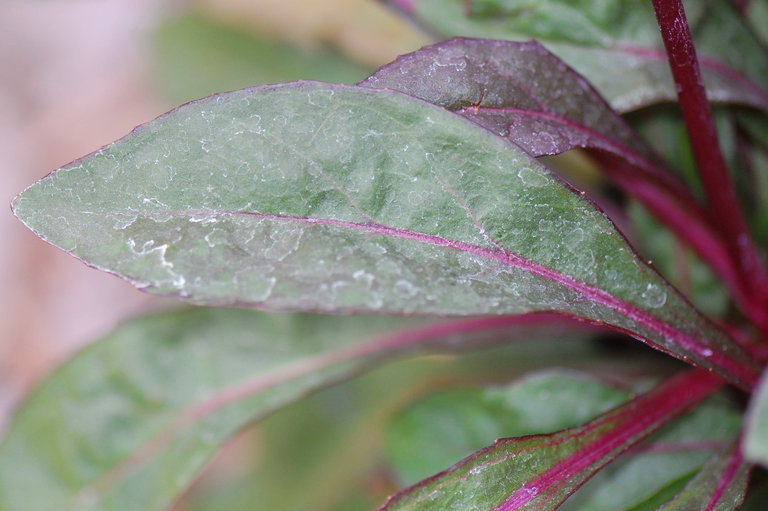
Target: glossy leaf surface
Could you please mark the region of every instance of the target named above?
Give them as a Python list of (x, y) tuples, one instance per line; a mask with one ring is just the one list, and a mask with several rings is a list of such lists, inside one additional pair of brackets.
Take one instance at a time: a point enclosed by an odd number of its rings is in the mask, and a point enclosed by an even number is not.
[(548, 435), (540, 435), (503, 439), (463, 460), (447, 470), (406, 489), (389, 500), (381, 509), (386, 511), (456, 509), (472, 511), (554, 510), (565, 499), (596, 472), (622, 452), (638, 442), (702, 400), (716, 390), (720, 384), (708, 373), (693, 371), (668, 380), (651, 391), (580, 426)]
[(472, 319), (422, 326), (412, 320), (375, 317), (338, 317), (258, 313), (252, 311), (219, 309), (195, 309), (143, 319), (129, 323), (104, 340), (84, 350), (55, 373), (24, 404), (0, 446), (0, 508), (5, 511), (92, 510), (162, 510), (185, 489), (220, 444), (240, 428), (309, 393), (356, 374), (374, 364), (408, 353), (475, 347), (511, 338), (499, 328), (523, 328), (517, 335), (533, 335), (527, 327), (551, 323), (555, 318), (537, 315), (514, 318)]
[[(388, 4), (395, 6), (420, 22), (427, 31), (443, 38), (458, 36), (514, 40), (536, 39), (593, 83), (615, 109), (623, 112), (661, 101), (676, 100), (676, 94), (650, 4), (646, 2), (615, 1), (597, 3), (584, 1), (574, 3), (557, 0), (537, 2), (521, 2), (514, 0), (387, 0)], [(765, 52), (741, 19), (725, 1), (702, 1), (686, 3), (689, 20), (700, 49), (703, 72), (711, 100), (737, 102), (768, 110), (768, 96), (765, 91), (768, 63)], [(722, 44), (722, 33), (729, 33), (729, 44)]]
[(534, 159), (489, 132), (441, 108), (392, 91), (305, 82), (228, 93), (189, 104), (135, 130), (131, 135), (59, 170), (26, 190), (14, 203), (15, 213), (42, 237), (96, 267), (120, 275), (141, 289), (209, 304), (247, 304), (276, 309), (465, 315), (500, 315), (551, 309), (601, 322), (629, 332), (664, 350), (719, 372), (733, 382), (747, 387), (756, 377), (750, 358), (699, 314), (635, 254), (615, 228), (589, 201), (566, 187)]
[(745, 458), (750, 461), (758, 463), (767, 468), (768, 468), (768, 370), (763, 375), (759, 386), (752, 396), (749, 407), (745, 428), (746, 430), (743, 448)]

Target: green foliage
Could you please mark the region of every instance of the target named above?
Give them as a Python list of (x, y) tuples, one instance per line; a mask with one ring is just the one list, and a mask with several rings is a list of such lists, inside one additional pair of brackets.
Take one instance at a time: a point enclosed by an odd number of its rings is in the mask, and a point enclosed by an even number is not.
[[(768, 60), (761, 2), (749, 2), (742, 17), (726, 0), (688, 2), (688, 15), (710, 100), (720, 103), (714, 121), (698, 120), (719, 133), (739, 201), (728, 211), (713, 211), (707, 175), (687, 138), (694, 124), (666, 105), (677, 97), (650, 1), (391, 0), (391, 4), (435, 35), (502, 39), (451, 39), (398, 58), (355, 86), (306, 80), (356, 82), (367, 72), (329, 50), (304, 50), (227, 29), (197, 15), (168, 22), (156, 34), (159, 87), (181, 102), (222, 89), (303, 78), (297, 82), (254, 87), (195, 100), (137, 128), (127, 136), (46, 176), (14, 199), (13, 211), (35, 234), (98, 269), (115, 274), (141, 290), (206, 305), (130, 321), (67, 362), (25, 400), (0, 445), (0, 511), (97, 510), (292, 511), (441, 510), (689, 511), (761, 509), (768, 456), (768, 380), (757, 383), (768, 355), (761, 290), (760, 271), (747, 273), (717, 215), (745, 215), (756, 241), (755, 262), (765, 258), (768, 185)], [(538, 158), (574, 150), (600, 174), (589, 190), (577, 191)], [(236, 476), (208, 477), (187, 491), (221, 445), (234, 438), (244, 464)], [(696, 367), (690, 370), (625, 342), (627, 335)], [(267, 309), (274, 313), (218, 308), (224, 305)], [(757, 473), (754, 493), (748, 495), (750, 473)], [(738, 249), (753, 247), (748, 236), (741, 236)], [(749, 399), (744, 431), (740, 418)]]

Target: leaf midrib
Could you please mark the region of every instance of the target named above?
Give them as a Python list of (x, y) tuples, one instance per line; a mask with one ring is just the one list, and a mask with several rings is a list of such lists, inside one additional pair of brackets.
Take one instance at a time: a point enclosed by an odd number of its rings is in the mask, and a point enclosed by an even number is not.
[[(757, 376), (741, 362), (734, 359), (727, 353), (715, 346), (708, 346), (649, 313), (603, 290), (596, 288), (553, 269), (531, 261), (507, 250), (494, 250), (437, 236), (407, 230), (376, 223), (361, 223), (323, 218), (300, 217), (269, 214), (247, 211), (159, 211), (151, 212), (109, 211), (81, 211), (82, 214), (145, 216), (179, 216), (202, 217), (208, 216), (247, 217), (279, 222), (292, 222), (308, 225), (324, 225), (355, 230), (367, 231), (379, 235), (415, 241), (434, 246), (444, 247), (490, 259), (544, 278), (567, 287), (578, 292), (587, 299), (614, 311), (646, 327), (674, 343), (681, 348), (702, 359), (720, 359), (712, 365), (720, 368), (737, 383), (750, 382)], [(655, 348), (676, 357), (686, 359), (685, 355), (675, 353), (665, 346), (660, 345), (645, 337), (640, 338)], [(620, 326), (611, 325), (624, 331)]]

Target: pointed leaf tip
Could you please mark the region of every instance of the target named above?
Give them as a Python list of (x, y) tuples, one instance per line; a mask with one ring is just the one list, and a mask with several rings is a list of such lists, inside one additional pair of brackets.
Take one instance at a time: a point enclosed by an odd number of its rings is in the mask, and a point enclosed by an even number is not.
[(307, 82), (300, 82), (226, 93), (188, 104), (136, 129), (132, 134), (48, 176), (24, 192), (17, 201), (17, 214), (40, 236), (94, 266), (122, 276), (141, 289), (206, 304), (253, 305), (269, 309), (338, 312), (357, 311), (395, 314), (498, 315), (554, 310), (614, 326), (668, 352), (710, 368), (746, 388), (756, 378), (749, 357), (689, 305), (657, 273), (643, 263), (600, 211), (561, 182), (537, 161), (491, 133), (443, 109), (394, 91)]

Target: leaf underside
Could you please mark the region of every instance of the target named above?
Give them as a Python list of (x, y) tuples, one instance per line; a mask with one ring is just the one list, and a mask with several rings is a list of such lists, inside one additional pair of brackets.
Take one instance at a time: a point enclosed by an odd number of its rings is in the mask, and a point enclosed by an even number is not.
[(756, 377), (748, 356), (690, 306), (672, 287), (641, 261), (614, 227), (587, 199), (566, 187), (536, 160), (487, 131), (443, 109), (396, 92), (310, 82), (300, 82), (227, 93), (191, 103), (136, 129), (132, 134), (49, 175), (17, 197), (13, 210), (38, 235), (98, 268), (120, 275), (142, 289), (206, 304), (255, 305), (269, 309), (447, 315), (500, 315), (552, 310), (604, 323), (628, 332), (661, 349), (719, 372), (733, 382), (747, 387)]

